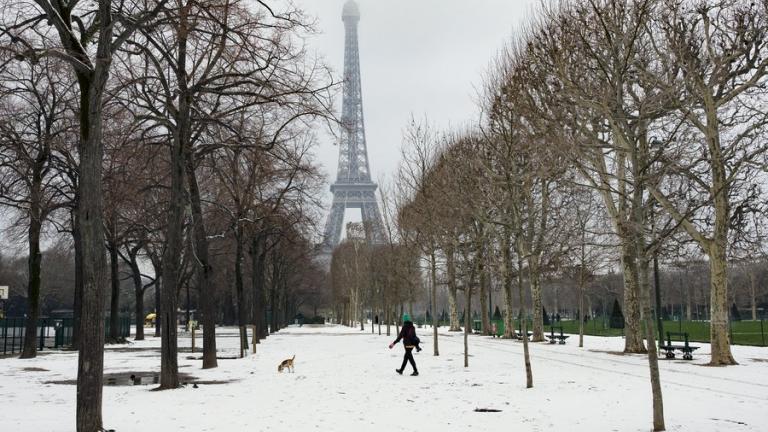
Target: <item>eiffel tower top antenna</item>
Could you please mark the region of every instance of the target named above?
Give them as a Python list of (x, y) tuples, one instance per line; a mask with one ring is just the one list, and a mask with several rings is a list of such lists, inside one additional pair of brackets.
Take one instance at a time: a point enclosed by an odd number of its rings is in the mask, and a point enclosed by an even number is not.
[(350, 0), (345, 3), (342, 13), (342, 18), (345, 22), (348, 18), (352, 19), (356, 19), (358, 22), (360, 18), (360, 12), (359, 7), (354, 0)]

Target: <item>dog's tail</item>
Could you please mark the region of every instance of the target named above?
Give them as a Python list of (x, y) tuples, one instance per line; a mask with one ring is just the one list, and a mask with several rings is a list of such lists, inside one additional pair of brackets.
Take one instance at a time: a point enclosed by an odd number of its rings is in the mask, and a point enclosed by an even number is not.
[(293, 360), (291, 361), (295, 360), (296, 355), (294, 354), (291, 360)]

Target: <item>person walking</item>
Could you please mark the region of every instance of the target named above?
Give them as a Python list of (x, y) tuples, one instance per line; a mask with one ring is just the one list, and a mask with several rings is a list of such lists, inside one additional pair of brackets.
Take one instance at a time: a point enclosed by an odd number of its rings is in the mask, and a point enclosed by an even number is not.
[(419, 375), (412, 352), (415, 347), (420, 352), (419, 339), (416, 335), (415, 328), (409, 314), (403, 314), (403, 325), (396, 340), (389, 345), (390, 350), (402, 339), (405, 350), (405, 352), (402, 364), (400, 368), (395, 370), (397, 373), (402, 375), (407, 363), (410, 362), (413, 369), (411, 376), (417, 376)]

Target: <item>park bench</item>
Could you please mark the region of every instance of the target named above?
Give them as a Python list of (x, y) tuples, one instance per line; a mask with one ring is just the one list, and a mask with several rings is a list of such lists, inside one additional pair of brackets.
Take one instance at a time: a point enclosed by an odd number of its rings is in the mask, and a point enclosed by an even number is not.
[[(692, 352), (700, 347), (698, 347), (689, 345), (689, 334), (686, 332), (666, 332), (667, 338), (667, 344), (660, 345), (660, 349), (665, 350), (665, 357), (668, 359), (675, 359), (675, 350), (682, 351), (684, 360), (693, 360)], [(684, 345), (677, 344), (673, 345), (672, 337), (676, 338), (675, 342), (684, 342)]]
[[(521, 340), (523, 339), (522, 334), (520, 331), (515, 331), (515, 335), (516, 339)], [(531, 331), (527, 331), (527, 336), (529, 340), (532, 334), (532, 332)]]
[[(556, 344), (554, 343), (564, 344), (566, 343), (566, 339), (569, 338), (569, 335), (563, 335), (563, 326), (551, 326), (551, 330), (550, 335), (547, 336), (550, 344)], [(555, 334), (555, 329), (559, 329), (559, 334)]]

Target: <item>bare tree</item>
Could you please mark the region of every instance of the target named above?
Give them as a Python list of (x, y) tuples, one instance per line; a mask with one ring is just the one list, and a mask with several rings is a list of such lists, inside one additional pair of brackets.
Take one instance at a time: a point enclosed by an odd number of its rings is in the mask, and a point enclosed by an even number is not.
[[(439, 356), (438, 337), (438, 328), (436, 320), (437, 310), (437, 234), (430, 223), (436, 211), (436, 197), (440, 194), (439, 189), (432, 188), (427, 182), (427, 175), (435, 164), (438, 151), (437, 135), (428, 124), (420, 124), (412, 119), (404, 135), (405, 146), (403, 150), (403, 161), (398, 174), (400, 188), (412, 200), (399, 209), (398, 224), (403, 227), (403, 234), (413, 234), (412, 244), (418, 245), (422, 252), (428, 259), (429, 264), (431, 311), (433, 322), (433, 356)], [(420, 201), (420, 205), (414, 205), (418, 195)]]
[(768, 150), (764, 134), (768, 119), (764, 109), (765, 85), (768, 80), (768, 58), (765, 54), (768, 44), (768, 13), (766, 4), (758, 2), (747, 3), (733, 0), (713, 0), (699, 3), (692, 8), (678, 2), (665, 2), (658, 15), (659, 38), (657, 56), (669, 58), (675, 69), (662, 73), (651, 71), (645, 76), (658, 90), (669, 97), (670, 106), (675, 110), (678, 128), (658, 130), (658, 146), (666, 152), (660, 157), (667, 180), (649, 183), (649, 189), (653, 196), (674, 218), (707, 255), (710, 265), (710, 312), (711, 365), (737, 364), (731, 353), (728, 332), (727, 250), (730, 230), (748, 211), (754, 198), (753, 193), (758, 170), (756, 166)]
[(56, 165), (57, 153), (72, 126), (67, 111), (71, 108), (71, 88), (66, 83), (61, 62), (51, 59), (46, 59), (37, 64), (22, 62), (9, 66), (0, 76), (0, 108), (2, 112), (0, 123), (0, 205), (15, 209), (21, 214), (18, 224), (23, 226), (29, 247), (27, 294), (28, 311), (21, 358), (36, 358), (37, 329), (40, 304), (42, 263), (41, 240), (45, 226), (54, 212), (63, 205), (64, 199), (61, 194), (62, 180)]
[[(58, 57), (70, 65), (77, 79), (80, 95), (78, 117), (80, 128), (79, 227), (83, 248), (82, 270), (83, 292), (81, 310), (81, 319), (77, 395), (77, 430), (91, 432), (102, 429), (101, 411), (104, 327), (103, 319), (104, 283), (106, 279), (103, 239), (101, 177), (103, 151), (102, 130), (103, 99), (114, 51), (138, 28), (145, 25), (157, 14), (157, 8), (145, 2), (127, 2), (114, 6), (111, 0), (101, 0), (97, 3), (82, 4), (77, 7), (79, 2), (51, 2), (47, 0), (36, 0), (34, 4), (18, 2), (12, 5), (19, 13), (4, 15), (14, 17), (15, 21), (0, 23), (0, 36), (11, 41), (10, 45), (21, 56), (34, 60), (44, 57)], [(39, 31), (45, 23), (55, 28), (53, 32)]]

